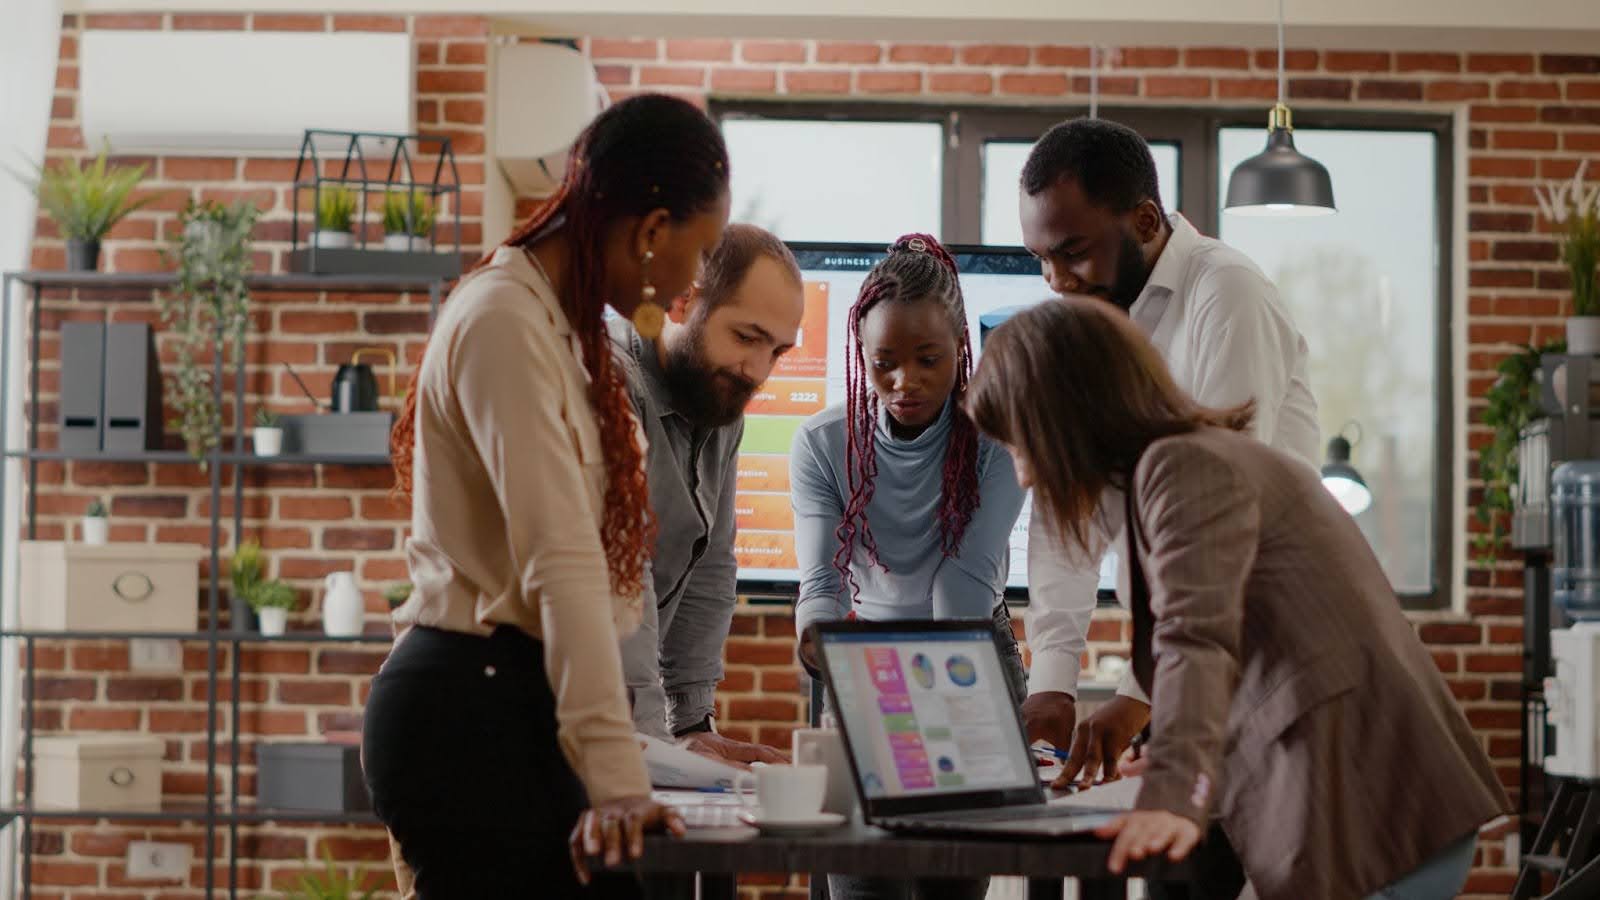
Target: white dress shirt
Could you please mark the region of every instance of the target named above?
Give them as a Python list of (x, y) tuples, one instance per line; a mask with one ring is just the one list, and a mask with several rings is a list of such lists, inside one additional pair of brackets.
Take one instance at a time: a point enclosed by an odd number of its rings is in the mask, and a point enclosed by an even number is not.
[[(1171, 235), (1130, 314), (1164, 358), (1177, 384), (1205, 406), (1228, 407), (1255, 399), (1254, 435), (1316, 467), (1320, 456), (1320, 431), (1308, 374), (1308, 347), (1272, 283), (1247, 256), (1219, 241), (1201, 235), (1181, 214), (1170, 215)], [(1027, 640), (1032, 653), (1030, 692), (1057, 691), (1076, 696), (1080, 665), (1100, 580), (1100, 554), (1120, 546), (1123, 514), (1120, 502), (1103, 502), (1091, 559), (1056, 538), (1037, 513), (1031, 517), (1028, 555), (1030, 603), (1026, 620)], [(1131, 677), (1125, 677), (1118, 692), (1142, 698)]]

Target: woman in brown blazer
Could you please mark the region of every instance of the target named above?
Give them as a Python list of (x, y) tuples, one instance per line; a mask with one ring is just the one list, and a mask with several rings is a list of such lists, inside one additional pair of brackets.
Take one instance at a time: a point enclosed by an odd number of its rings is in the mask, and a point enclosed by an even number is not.
[(1074, 547), (1095, 558), (1099, 534), (1124, 535), (1121, 593), (1134, 611), (1134, 670), (1153, 703), (1143, 780), (1133, 811), (1101, 833), (1114, 839), (1110, 867), (1162, 852), (1178, 860), (1192, 852), (1212, 818), (1218, 819), (1262, 900), (1335, 900), (1368, 897), (1449, 899), (1458, 893), (1470, 870), (1477, 828), (1510, 809), (1506, 796), (1432, 660), (1401, 613), (1387, 578), (1356, 525), (1303, 463), (1239, 432), (1251, 422), (1252, 405), (1226, 410), (1203, 409), (1177, 388), (1155, 350), (1122, 312), (1097, 299), (1069, 298), (1018, 314), (989, 337), (966, 403), (977, 426), (1011, 449), (1020, 481), (1034, 489), (1035, 505)]

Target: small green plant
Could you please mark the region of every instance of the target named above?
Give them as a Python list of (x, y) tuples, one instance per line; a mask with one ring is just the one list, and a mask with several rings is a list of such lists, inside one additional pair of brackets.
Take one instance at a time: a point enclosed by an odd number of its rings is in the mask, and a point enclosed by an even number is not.
[(303, 874), (294, 889), (281, 896), (290, 900), (374, 900), (378, 896), (377, 891), (361, 887), (367, 874), (364, 868), (357, 868), (353, 875), (347, 875), (335, 865), (330, 852), (325, 847), (323, 854), (325, 868), (323, 872), (316, 874)]
[(383, 225), (387, 235), (409, 235), (419, 237), (430, 237), (434, 227), (436, 216), (432, 201), (425, 191), (416, 190), (409, 192), (394, 191), (386, 195), (383, 208)]
[(251, 608), (256, 611), (274, 608), (291, 610), (298, 604), (298, 594), (292, 586), (280, 580), (270, 579), (254, 584), (244, 596)]
[(55, 221), (65, 238), (84, 241), (98, 241), (121, 219), (156, 199), (155, 195), (133, 200), (132, 194), (146, 175), (147, 166), (108, 166), (108, 149), (103, 149), (93, 160), (63, 160), (51, 166), (38, 166), (31, 177), (12, 171), (14, 176), (36, 194), (41, 208)]
[(317, 204), (317, 226), (320, 231), (347, 232), (351, 231), (359, 196), (354, 189), (346, 186), (332, 186), (320, 189)]
[(93, 518), (108, 518), (108, 512), (107, 507), (101, 499), (97, 498), (89, 504), (85, 516)]
[(1474, 547), (1479, 564), (1491, 564), (1509, 531), (1509, 518), (1514, 510), (1513, 486), (1518, 482), (1518, 447), (1523, 431), (1530, 422), (1543, 417), (1539, 399), (1541, 359), (1545, 353), (1565, 353), (1565, 341), (1552, 341), (1539, 348), (1529, 345), (1499, 363), (1497, 380), (1487, 393), (1483, 423), (1493, 429), (1492, 440), (1479, 451), (1478, 473), (1484, 489), (1474, 514), (1487, 530), (1474, 535)]
[(278, 428), (281, 424), (281, 417), (275, 412), (267, 408), (263, 407), (257, 410), (254, 417), (254, 421), (255, 427), (262, 428)]
[(1564, 183), (1535, 187), (1535, 194), (1542, 213), (1546, 219), (1562, 228), (1560, 240), (1560, 256), (1570, 275), (1574, 316), (1600, 316), (1600, 185), (1586, 186), (1583, 180), (1587, 161), (1580, 163), (1572, 179)]
[(260, 543), (254, 540), (247, 540), (238, 546), (230, 563), (230, 578), (234, 595), (246, 599), (254, 587), (262, 581), (265, 573), (265, 564)]
[(408, 582), (403, 582), (391, 586), (384, 591), (384, 596), (388, 603), (391, 610), (397, 609), (406, 602), (413, 591), (413, 585)]

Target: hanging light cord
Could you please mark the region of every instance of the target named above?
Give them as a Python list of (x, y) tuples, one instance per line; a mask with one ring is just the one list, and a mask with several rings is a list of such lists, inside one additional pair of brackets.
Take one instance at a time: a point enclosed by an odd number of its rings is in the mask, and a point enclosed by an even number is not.
[(1091, 65), (1090, 84), (1091, 94), (1090, 99), (1089, 118), (1098, 119), (1098, 86), (1099, 66), (1098, 57), (1099, 45), (1091, 45)]
[(1285, 105), (1285, 53), (1284, 30), (1284, 0), (1278, 0), (1277, 34), (1278, 54), (1278, 104), (1281, 106)]

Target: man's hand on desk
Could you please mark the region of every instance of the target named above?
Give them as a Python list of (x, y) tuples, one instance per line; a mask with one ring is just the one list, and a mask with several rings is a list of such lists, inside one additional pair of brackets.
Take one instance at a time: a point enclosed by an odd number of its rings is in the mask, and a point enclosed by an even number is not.
[(636, 859), (643, 853), (643, 836), (646, 831), (665, 830), (678, 837), (684, 836), (686, 828), (682, 815), (675, 809), (656, 803), (648, 796), (618, 798), (585, 811), (580, 817), (569, 837), (569, 852), (580, 884), (588, 884), (590, 876), (585, 859), (602, 858), (607, 866), (618, 866), (623, 858)]
[(1069, 760), (1064, 763), (1061, 774), (1051, 787), (1066, 789), (1074, 780), (1080, 780), (1086, 786), (1094, 784), (1103, 767), (1105, 781), (1119, 777), (1116, 760), (1149, 721), (1151, 708), (1146, 704), (1119, 694), (1101, 706), (1079, 723), (1071, 741)]
[(1065, 749), (1070, 747), (1076, 720), (1076, 710), (1073, 696), (1064, 692), (1042, 691), (1031, 695), (1022, 703), (1022, 713), (1030, 743), (1041, 740), (1048, 742), (1058, 749)]
[(761, 745), (739, 741), (711, 732), (696, 732), (684, 736), (680, 742), (681, 746), (699, 754), (747, 769), (750, 763), (759, 762), (774, 764), (786, 764), (790, 762), (789, 757), (776, 749)]

